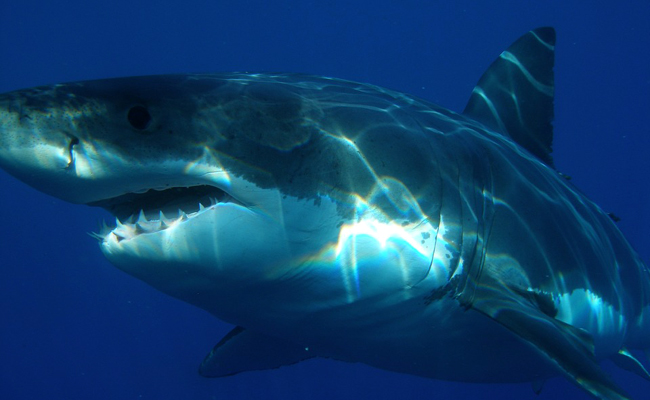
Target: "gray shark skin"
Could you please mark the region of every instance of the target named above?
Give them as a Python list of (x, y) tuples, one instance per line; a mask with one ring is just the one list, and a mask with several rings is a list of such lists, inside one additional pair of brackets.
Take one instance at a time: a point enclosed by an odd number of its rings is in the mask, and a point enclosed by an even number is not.
[(149, 76), (80, 82), (25, 89), (0, 95), (0, 167), (33, 187), (69, 202), (105, 207), (117, 220), (95, 235), (105, 256), (117, 267), (171, 296), (195, 305), (236, 326), (208, 355), (199, 368), (202, 375), (216, 377), (292, 364), (313, 357), (327, 357), (425, 377), (472, 382), (532, 382), (537, 390), (545, 379), (560, 373), (598, 399), (630, 399), (601, 369), (598, 362), (607, 359), (648, 379), (648, 373), (629, 351), (650, 349), (650, 282), (648, 270), (609, 217), (554, 169), (551, 156), (553, 104), (554, 29), (541, 27), (522, 36), (492, 64), (477, 85), (462, 115), (414, 97), (366, 84), (306, 75), (241, 73)]

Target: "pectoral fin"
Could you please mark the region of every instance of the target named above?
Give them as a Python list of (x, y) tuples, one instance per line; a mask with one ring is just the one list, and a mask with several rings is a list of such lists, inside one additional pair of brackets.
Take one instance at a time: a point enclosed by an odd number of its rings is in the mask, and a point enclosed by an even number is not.
[(630, 400), (629, 396), (623, 392), (599, 366), (594, 355), (592, 338), (587, 332), (564, 323), (541, 311), (534, 297), (522, 295), (521, 291), (511, 290), (496, 280), (484, 276), (476, 287), (471, 307), (485, 314), (501, 324), (535, 348), (540, 355), (555, 365), (570, 380), (599, 399), (608, 400)]
[(247, 371), (272, 369), (296, 363), (317, 356), (308, 348), (276, 338), (248, 331), (240, 327), (236, 327), (220, 341), (204, 359), (199, 369), (201, 375), (207, 377), (223, 377)]
[(621, 349), (618, 353), (611, 357), (612, 361), (619, 367), (628, 371), (632, 372), (645, 379), (650, 381), (650, 375), (646, 369), (641, 362), (636, 359), (627, 349)]

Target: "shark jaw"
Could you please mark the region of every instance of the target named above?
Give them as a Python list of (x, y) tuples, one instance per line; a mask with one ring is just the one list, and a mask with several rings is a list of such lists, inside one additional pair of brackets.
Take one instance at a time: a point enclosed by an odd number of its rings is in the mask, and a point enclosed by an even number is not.
[[(225, 191), (208, 184), (186, 188), (173, 188), (162, 191), (150, 190), (140, 194), (134, 193), (93, 203), (108, 210), (116, 217), (114, 226), (105, 226), (93, 236), (99, 239), (101, 250), (107, 259), (120, 269), (167, 294), (195, 305), (231, 323), (246, 323), (246, 318), (254, 312), (231, 304), (238, 294), (231, 288), (238, 287), (243, 294), (246, 287), (263, 286), (271, 281), (274, 269), (291, 260), (285, 227), (277, 214), (271, 215), (263, 204), (245, 204)], [(271, 190), (258, 195), (270, 201), (279, 195)]]

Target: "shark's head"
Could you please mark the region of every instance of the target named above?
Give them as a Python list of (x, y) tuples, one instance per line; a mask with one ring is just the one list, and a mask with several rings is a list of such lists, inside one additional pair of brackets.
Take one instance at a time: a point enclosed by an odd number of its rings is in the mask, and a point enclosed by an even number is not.
[[(340, 105), (350, 93), (359, 94), (353, 84), (330, 92), (327, 79), (301, 81), (285, 75), (230, 74), (226, 75), (178, 75), (114, 79), (57, 85), (6, 93), (0, 97), (0, 167), (38, 189), (67, 201), (103, 207), (117, 217), (116, 226), (104, 227), (97, 236), (108, 259), (125, 271), (170, 294), (201, 306), (236, 324), (250, 293), (276, 297), (282, 283), (303, 278), (302, 290), (311, 291), (310, 279), (330, 279), (330, 285), (319, 284), (313, 295), (347, 303), (365, 295), (378, 295), (392, 279), (396, 288), (415, 285), (431, 274), (440, 210), (439, 197), (429, 195), (439, 189), (434, 182), (421, 176), (435, 170), (430, 157), (417, 156), (428, 149), (395, 136), (384, 126), (412, 124), (411, 119), (400, 115), (400, 110), (379, 110), (379, 103), (355, 110)], [(450, 273), (443, 268), (433, 275), (444, 285)], [(223, 304), (235, 301), (245, 304), (224, 312)], [(394, 152), (408, 153), (413, 157), (394, 157)], [(371, 269), (390, 264), (379, 274)], [(354, 253), (358, 244), (366, 254)], [(377, 115), (371, 126), (366, 118)]]

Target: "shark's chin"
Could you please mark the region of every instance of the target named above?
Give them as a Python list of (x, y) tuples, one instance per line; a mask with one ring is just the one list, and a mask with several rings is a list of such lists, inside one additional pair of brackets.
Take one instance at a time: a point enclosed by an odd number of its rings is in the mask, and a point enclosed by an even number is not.
[(224, 310), (230, 310), (226, 303), (235, 295), (232, 290), (244, 288), (256, 282), (278, 263), (286, 262), (290, 255), (283, 238), (281, 225), (240, 204), (232, 202), (212, 204), (191, 213), (182, 212), (177, 218), (148, 219), (142, 215), (133, 222), (120, 223), (113, 229), (99, 238), (101, 250), (107, 259), (118, 268), (169, 295), (195, 305), (227, 321), (238, 322), (232, 316), (224, 315)]

